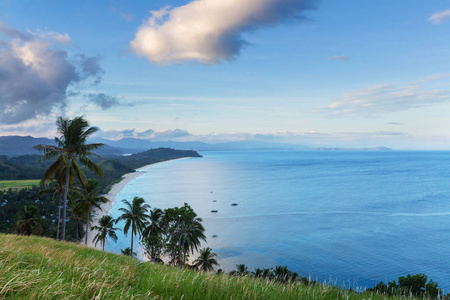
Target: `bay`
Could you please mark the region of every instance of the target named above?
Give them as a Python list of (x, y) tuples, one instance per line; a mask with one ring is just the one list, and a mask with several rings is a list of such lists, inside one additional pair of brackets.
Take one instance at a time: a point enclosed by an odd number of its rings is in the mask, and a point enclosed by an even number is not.
[[(143, 197), (151, 207), (165, 208), (190, 204), (203, 221), (208, 241), (201, 245), (210, 247), (218, 254), (221, 268), (227, 271), (234, 269), (236, 264), (245, 263), (251, 271), (256, 267), (263, 268), (284, 265), (303, 276), (347, 287), (371, 287), (381, 281), (390, 281), (407, 274), (424, 273), (450, 293), (450, 153), (442, 151), (219, 151), (215, 152), (201, 152), (204, 158), (191, 158), (166, 162), (145, 168), (146, 173), (129, 183), (119, 194), (111, 211), (113, 217), (119, 216), (122, 198), (131, 201), (134, 196)], [(106, 250), (117, 253), (130, 245), (130, 238), (119, 234), (118, 244), (108, 241)], [(137, 252), (141, 258), (144, 252), (138, 246)], [(120, 229), (124, 224), (118, 223)]]

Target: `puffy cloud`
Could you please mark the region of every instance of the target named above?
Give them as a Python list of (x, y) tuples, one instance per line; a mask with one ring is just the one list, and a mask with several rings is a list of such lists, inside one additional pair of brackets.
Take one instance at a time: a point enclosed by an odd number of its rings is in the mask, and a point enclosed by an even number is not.
[(120, 105), (119, 101), (118, 101), (117, 97), (104, 94), (105, 93), (99, 93), (97, 94), (90, 94), (88, 95), (89, 101), (90, 102), (95, 104), (103, 110), (106, 110), (113, 107)]
[(161, 63), (173, 63), (193, 60), (205, 64), (217, 63), (224, 60), (229, 60), (238, 55), (243, 47), (247, 44), (242, 35), (246, 32), (254, 30), (261, 27), (274, 25), (288, 19), (303, 19), (305, 11), (313, 8), (317, 0), (229, 0), (225, 1), (209, 0), (195, 0), (186, 5), (174, 8), (165, 7), (157, 11), (151, 11), (151, 17), (140, 27), (131, 43), (131, 48), (136, 54), (147, 57), (150, 62)]
[(441, 11), (440, 11), (433, 13), (428, 19), (430, 22), (437, 25), (440, 24), (450, 21), (450, 9), (447, 10)]
[(0, 23), (0, 34), (7, 38), (0, 40), (0, 123), (7, 124), (13, 124), (50, 114), (55, 109), (64, 109), (67, 99), (67, 90), (70, 84), (78, 84), (87, 79), (94, 77), (96, 82), (98, 82), (102, 71), (98, 63), (98, 58), (79, 55), (73, 61), (69, 57), (68, 52), (60, 47), (69, 44), (70, 38), (66, 35), (62, 35), (52, 32), (47, 34), (42, 32), (35, 33), (29, 32), (23, 33)]
[(419, 83), (416, 83), (404, 86), (382, 85), (350, 91), (343, 94), (330, 104), (319, 108), (319, 111), (331, 114), (337, 116), (362, 117), (373, 117), (385, 113), (396, 112), (443, 102), (450, 102), (450, 93), (448, 90), (436, 89), (424, 89)]

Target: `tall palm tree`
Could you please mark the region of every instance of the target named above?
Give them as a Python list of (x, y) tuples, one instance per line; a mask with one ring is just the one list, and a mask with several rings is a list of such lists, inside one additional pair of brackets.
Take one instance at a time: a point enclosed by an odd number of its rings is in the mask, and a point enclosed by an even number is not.
[(182, 214), (181, 219), (181, 233), (180, 240), (182, 237), (182, 243), (180, 243), (183, 250), (183, 264), (186, 260), (186, 256), (187, 252), (191, 251), (192, 255), (196, 251), (198, 251), (201, 244), (201, 240), (206, 241), (206, 237), (204, 234), (205, 229), (201, 223), (202, 221), (192, 209), (188, 209)]
[(16, 221), (14, 223), (12, 227), (12, 231), (18, 234), (29, 235), (35, 234), (40, 235), (43, 231), (42, 224), (43, 220), (40, 213), (38, 208), (32, 204), (27, 206), (23, 206), (19, 212), (15, 216)]
[(100, 183), (97, 180), (89, 179), (81, 190), (79, 199), (75, 203), (75, 207), (72, 208), (74, 212), (78, 212), (79, 215), (85, 215), (85, 219), (86, 223), (85, 228), (85, 245), (87, 245), (88, 233), (88, 227), (91, 217), (90, 218), (91, 210), (95, 207), (101, 209), (101, 204), (109, 201), (105, 196), (99, 196)]
[(143, 236), (142, 242), (145, 248), (146, 253), (148, 254), (151, 260), (158, 259), (164, 245), (162, 235), (163, 234), (162, 223), (163, 212), (160, 208), (155, 208), (150, 211), (148, 222), (148, 226), (144, 229), (142, 233), (142, 238)]
[(193, 261), (194, 265), (195, 266), (199, 268), (200, 270), (208, 272), (208, 271), (212, 271), (214, 270), (214, 266), (219, 266), (219, 265), (216, 259), (217, 255), (216, 253), (212, 252), (210, 248), (208, 246), (207, 248), (201, 249), (199, 255), (197, 259)]
[(99, 241), (102, 243), (102, 250), (104, 251), (106, 240), (108, 236), (114, 240), (116, 243), (118, 238), (115, 232), (117, 230), (121, 230), (118, 228), (114, 228), (115, 221), (110, 215), (106, 215), (101, 217), (98, 221), (98, 226), (94, 226), (91, 228), (98, 231), (98, 232), (94, 238), (93, 242), (94, 242), (96, 246)]
[(47, 169), (41, 181), (43, 183), (50, 179), (56, 173), (65, 167), (65, 186), (63, 198), (62, 233), (62, 240), (65, 240), (66, 217), (67, 209), (67, 195), (69, 190), (70, 180), (70, 172), (74, 171), (83, 186), (86, 178), (77, 161), (80, 162), (101, 177), (104, 174), (100, 167), (89, 158), (93, 156), (99, 156), (92, 152), (92, 151), (104, 145), (100, 143), (87, 144), (87, 138), (99, 129), (95, 127), (90, 127), (89, 122), (82, 117), (77, 117), (71, 120), (59, 117), (56, 122), (58, 132), (61, 137), (55, 137), (56, 146), (52, 145), (44, 145), (40, 144), (34, 147), (36, 149), (44, 153), (40, 160), (55, 159), (54, 163)]
[(125, 220), (124, 233), (126, 236), (131, 226), (131, 244), (130, 253), (133, 253), (133, 236), (137, 234), (141, 234), (146, 227), (148, 223), (149, 215), (147, 215), (148, 210), (151, 207), (147, 204), (144, 204), (145, 200), (139, 197), (135, 197), (131, 203), (125, 199), (121, 201), (127, 206), (125, 208), (121, 208), (118, 210), (124, 213), (115, 221)]

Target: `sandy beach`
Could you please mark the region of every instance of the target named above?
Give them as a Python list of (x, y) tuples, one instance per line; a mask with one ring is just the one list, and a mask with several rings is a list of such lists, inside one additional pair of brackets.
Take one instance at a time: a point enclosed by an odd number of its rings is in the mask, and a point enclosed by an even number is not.
[(142, 175), (146, 173), (144, 170), (150, 166), (152, 166), (169, 161), (178, 160), (184, 158), (176, 158), (178, 159), (169, 160), (153, 164), (150, 164), (137, 169), (132, 173), (128, 173), (122, 176), (122, 180), (118, 183), (112, 186), (112, 187), (108, 194), (104, 195), (107, 199), (111, 200), (106, 203), (101, 205), (101, 210), (95, 208), (92, 212), (92, 221), (89, 226), (88, 233), (88, 237), (87, 246), (101, 249), (101, 243), (99, 242), (96, 247), (93, 242), (94, 238), (98, 231), (92, 229), (92, 227), (98, 225), (98, 220), (104, 215), (109, 215), (111, 210), (115, 202), (117, 197), (121, 190), (126, 186), (133, 180)]

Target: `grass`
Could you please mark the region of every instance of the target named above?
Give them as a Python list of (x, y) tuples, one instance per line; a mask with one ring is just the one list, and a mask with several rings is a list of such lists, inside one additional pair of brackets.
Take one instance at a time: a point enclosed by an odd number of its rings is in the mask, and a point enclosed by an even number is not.
[(104, 252), (79, 245), (57, 241), (45, 238), (0, 234), (0, 299), (387, 299), (381, 295), (365, 293), (361, 294), (331, 286), (321, 285), (308, 286), (301, 283), (295, 283), (283, 285), (275, 282), (255, 279), (248, 277), (237, 277), (204, 273), (175, 267), (141, 262), (129, 257)]
[(29, 188), (33, 186), (39, 186), (41, 180), (37, 179), (35, 180), (0, 180), (0, 190), (6, 190), (10, 188), (18, 190), (25, 188)]

